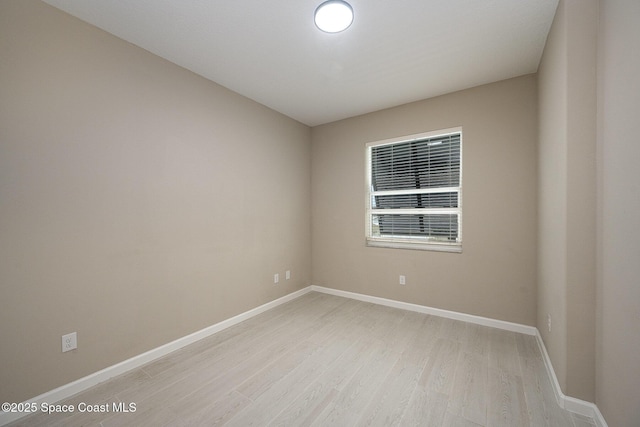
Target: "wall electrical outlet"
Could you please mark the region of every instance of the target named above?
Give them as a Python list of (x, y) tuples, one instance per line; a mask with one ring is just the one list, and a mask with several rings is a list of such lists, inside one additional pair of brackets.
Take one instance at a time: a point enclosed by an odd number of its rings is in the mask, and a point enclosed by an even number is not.
[(274, 284), (280, 283), (279, 282), (279, 274), (277, 273), (275, 274), (274, 275)]
[(66, 352), (77, 348), (77, 334), (78, 333), (75, 332), (68, 334), (62, 336), (62, 352)]
[(400, 275), (399, 278), (399, 284), (401, 285), (405, 285), (406, 283), (406, 277), (404, 275)]
[(290, 280), (291, 276), (291, 274), (290, 270), (287, 270), (285, 274), (285, 278), (286, 280)]
[(548, 314), (548, 332), (551, 332), (551, 316), (552, 315)]

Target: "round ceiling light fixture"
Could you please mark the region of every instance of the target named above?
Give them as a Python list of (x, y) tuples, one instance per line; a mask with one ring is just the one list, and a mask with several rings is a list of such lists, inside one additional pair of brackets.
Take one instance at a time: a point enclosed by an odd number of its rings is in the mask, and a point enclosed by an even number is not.
[(321, 30), (328, 33), (335, 33), (343, 31), (349, 27), (353, 21), (354, 16), (352, 7), (346, 2), (342, 0), (328, 0), (319, 5), (315, 12), (314, 20), (317, 27)]

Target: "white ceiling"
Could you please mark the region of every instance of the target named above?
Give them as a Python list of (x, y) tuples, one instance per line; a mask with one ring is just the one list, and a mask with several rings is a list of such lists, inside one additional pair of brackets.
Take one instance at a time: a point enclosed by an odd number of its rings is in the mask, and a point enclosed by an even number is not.
[(46, 2), (155, 54), (310, 126), (317, 125), (520, 75), (536, 72), (558, 0), (350, 0), (355, 16), (353, 25), (343, 33), (328, 34), (316, 29), (312, 15), (321, 0), (46, 0)]

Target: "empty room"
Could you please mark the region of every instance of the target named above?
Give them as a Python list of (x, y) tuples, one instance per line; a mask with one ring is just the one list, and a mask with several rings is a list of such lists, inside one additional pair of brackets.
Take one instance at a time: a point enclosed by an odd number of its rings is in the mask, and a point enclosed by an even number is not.
[(292, 0), (223, 2), (218, 0), (0, 0), (0, 426), (357, 426), (510, 426), (631, 427), (640, 425), (640, 172), (640, 3), (636, 0)]

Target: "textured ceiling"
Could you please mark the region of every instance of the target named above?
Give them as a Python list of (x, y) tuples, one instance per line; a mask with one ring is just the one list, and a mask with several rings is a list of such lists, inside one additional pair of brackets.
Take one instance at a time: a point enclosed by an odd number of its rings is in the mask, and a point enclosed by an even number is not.
[(313, 11), (323, 0), (44, 0), (50, 4), (117, 36), (299, 121), (312, 126), (508, 78), (536, 72), (558, 0), (350, 0), (356, 19), (346, 32), (334, 34), (323, 33), (313, 25)]

